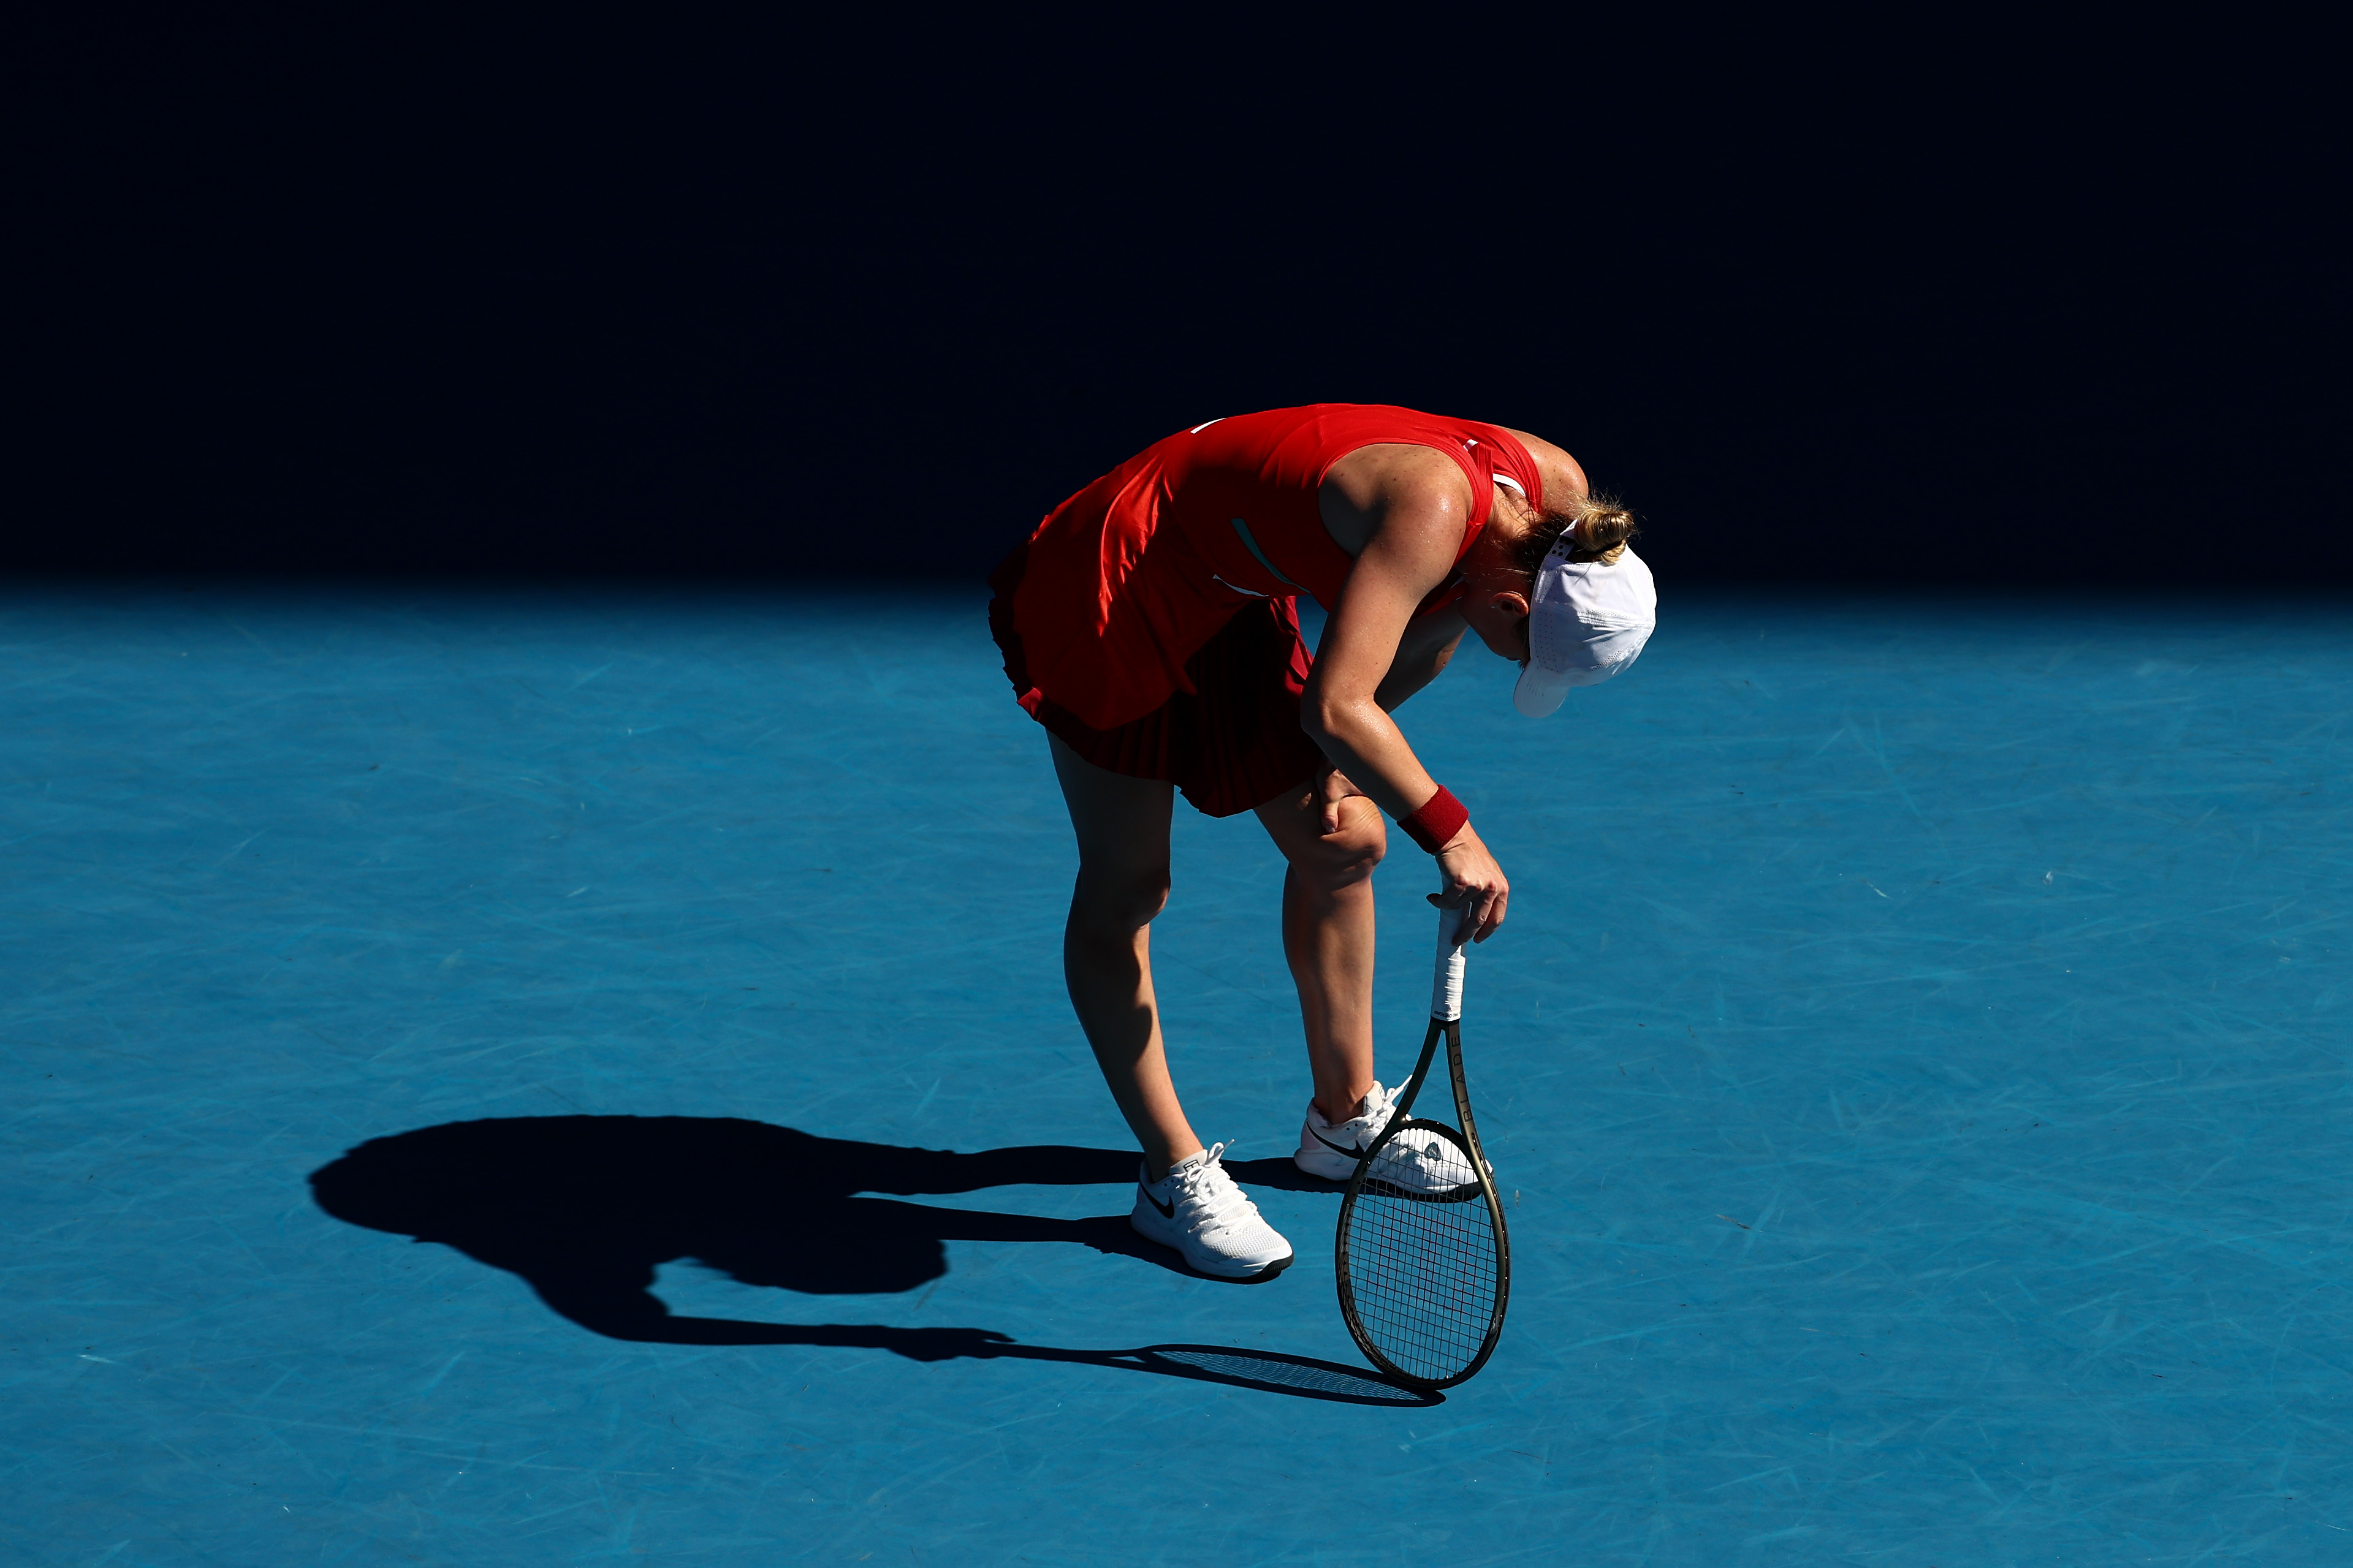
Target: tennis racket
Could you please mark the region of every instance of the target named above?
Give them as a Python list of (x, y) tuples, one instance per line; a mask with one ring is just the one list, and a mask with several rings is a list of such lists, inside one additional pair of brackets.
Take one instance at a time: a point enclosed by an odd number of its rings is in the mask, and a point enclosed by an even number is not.
[[(1335, 1251), (1339, 1302), (1350, 1333), (1375, 1365), (1408, 1386), (1430, 1391), (1461, 1384), (1481, 1370), (1500, 1337), (1509, 1298), (1509, 1246), (1504, 1214), (1477, 1138), (1462, 1067), (1460, 1024), (1466, 953), (1457, 932), (1470, 924), (1468, 910), (1441, 909), (1430, 1020), (1416, 1069), (1385, 1131), (1358, 1161), (1341, 1207)], [(1409, 1117), (1414, 1102), (1426, 1083), (1440, 1039), (1443, 1037), (1459, 1127)]]

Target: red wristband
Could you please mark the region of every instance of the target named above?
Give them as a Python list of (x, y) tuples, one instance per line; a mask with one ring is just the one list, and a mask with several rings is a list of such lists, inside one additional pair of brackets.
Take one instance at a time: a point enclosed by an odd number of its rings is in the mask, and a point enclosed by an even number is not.
[(1432, 796), (1411, 814), (1399, 819), (1399, 826), (1425, 852), (1435, 855), (1468, 823), (1468, 811), (1442, 784)]

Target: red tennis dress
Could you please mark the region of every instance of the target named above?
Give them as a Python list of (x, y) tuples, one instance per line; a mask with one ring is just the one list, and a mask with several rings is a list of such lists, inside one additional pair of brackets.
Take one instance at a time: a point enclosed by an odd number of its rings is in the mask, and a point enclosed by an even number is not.
[[(1317, 491), (1329, 468), (1346, 454), (1375, 444), (1419, 444), (1444, 453), (1465, 471), (1474, 500), (1458, 563), (1487, 523), (1496, 482), (1515, 486), (1540, 510), (1544, 500), (1535, 461), (1516, 439), (1496, 426), (1385, 405), (1324, 404), (1213, 420), (1160, 441), (1061, 503), (992, 574), (991, 628), (1023, 709), (1089, 762), (1123, 775), (1171, 781), (1208, 816), (1229, 816), (1277, 797), (1316, 775), (1324, 757), (1300, 726), (1300, 697), (1313, 662), (1299, 635), (1294, 598), (1303, 593), (1334, 606), (1355, 561), (1324, 530)], [(1426, 599), (1418, 614), (1437, 610), (1460, 595), (1459, 575)]]

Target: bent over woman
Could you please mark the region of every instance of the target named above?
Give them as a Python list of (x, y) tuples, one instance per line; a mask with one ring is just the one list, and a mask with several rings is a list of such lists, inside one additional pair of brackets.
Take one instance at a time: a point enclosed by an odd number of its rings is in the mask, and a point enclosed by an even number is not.
[[(1551, 713), (1570, 686), (1601, 681), (1633, 661), (1655, 622), (1650, 571), (1627, 547), (1632, 516), (1590, 489), (1570, 454), (1525, 432), (1384, 405), (1320, 405), (1212, 420), (1158, 442), (1060, 505), (992, 575), (991, 626), (1022, 707), (1045, 729), (1081, 853), (1063, 945), (1069, 994), (1112, 1092), (1144, 1152), (1133, 1225), (1213, 1277), (1259, 1279), (1286, 1267), (1293, 1254), (1192, 1131), (1169, 1074), (1149, 960), (1149, 924), (1167, 900), (1173, 791), (1214, 817), (1253, 812), (1288, 863), (1281, 910), (1284, 951), (1298, 990), (1314, 1089), (1294, 1161), (1304, 1173), (1344, 1181), (1388, 1121), (1393, 1095), (1373, 1078), (1374, 868), (1386, 852), (1385, 812), (1437, 863), (1443, 889), (1431, 902), (1467, 909), (1478, 942), (1505, 921), (1510, 885), (1460, 803), (1424, 767), (1389, 714), (1443, 669), (1467, 630), (1494, 654), (1522, 662), (1514, 705), (1530, 717)], [(1316, 656), (1303, 647), (1294, 606), (1306, 593), (1330, 612)]]

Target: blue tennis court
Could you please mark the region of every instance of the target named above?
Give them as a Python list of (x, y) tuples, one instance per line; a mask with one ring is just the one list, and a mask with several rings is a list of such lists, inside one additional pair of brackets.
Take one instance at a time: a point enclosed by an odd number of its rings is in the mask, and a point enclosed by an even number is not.
[[(290, 1563), (1683, 1564), (2339, 1563), (2353, 1560), (2347, 952), (2352, 623), (2335, 601), (1704, 597), (1670, 585), (1662, 629), (1637, 668), (1544, 723), (1511, 713), (1506, 665), (1469, 654), (1403, 716), (1514, 876), (1511, 923), (1472, 957), (1464, 1028), (1473, 1093), (1514, 1228), (1513, 1316), (1488, 1369), (1437, 1400), (1377, 1382), (1341, 1326), (1329, 1270), (1336, 1193), (1289, 1173), (1306, 1081), (1274, 915), (1282, 864), (1254, 823), (1177, 814), (1176, 893), (1154, 944), (1178, 1087), (1300, 1260), (1263, 1287), (1190, 1278), (1126, 1227), (1135, 1160), (1062, 994), (1057, 944), (1074, 858), (1042, 734), (1013, 704), (984, 625), (984, 595), (15, 587), (1, 597), (5, 1068), (5, 1561), (59, 1568)], [(1428, 866), (1408, 847), (1383, 872), (1382, 1071), (1402, 1071), (1427, 1020)]]

